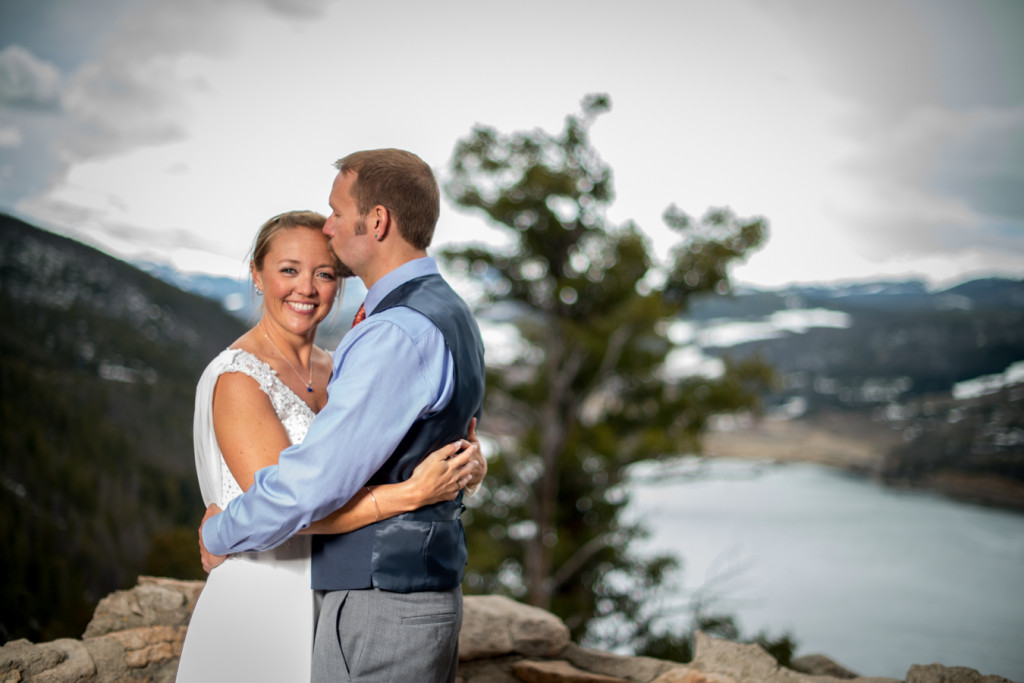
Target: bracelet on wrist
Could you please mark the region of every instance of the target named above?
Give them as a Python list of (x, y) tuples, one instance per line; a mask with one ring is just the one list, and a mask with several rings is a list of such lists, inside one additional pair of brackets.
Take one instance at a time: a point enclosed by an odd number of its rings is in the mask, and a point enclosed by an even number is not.
[(370, 496), (373, 501), (374, 505), (375, 513), (375, 522), (380, 521), (380, 512), (378, 503), (376, 498), (369, 486), (364, 486), (365, 489)]

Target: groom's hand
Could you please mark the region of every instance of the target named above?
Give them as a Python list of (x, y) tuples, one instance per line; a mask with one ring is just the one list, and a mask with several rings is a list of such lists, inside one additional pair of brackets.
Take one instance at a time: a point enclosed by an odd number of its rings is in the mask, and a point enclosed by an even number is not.
[(208, 519), (222, 511), (216, 504), (210, 504), (201, 522), (199, 529), (199, 545), (202, 563), (204, 570), (208, 573), (225, 561), (226, 556), (214, 555), (208, 551), (203, 541), (202, 532), (203, 526)]
[(470, 421), (467, 438), (471, 446), (476, 446), (476, 451), (474, 457), (474, 461), (477, 466), (473, 471), (471, 478), (466, 485), (466, 490), (469, 495), (474, 495), (479, 488), (481, 483), (486, 475), (488, 469), (487, 462), (481, 451), (481, 445), (476, 433), (476, 429), (477, 418), (473, 417)]

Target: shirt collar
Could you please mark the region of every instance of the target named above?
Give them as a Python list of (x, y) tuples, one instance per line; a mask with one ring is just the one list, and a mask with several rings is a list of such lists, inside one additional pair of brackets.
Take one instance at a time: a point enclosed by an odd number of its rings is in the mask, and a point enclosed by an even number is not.
[(438, 268), (435, 259), (431, 257), (423, 257), (408, 262), (391, 271), (379, 279), (368, 291), (364, 301), (365, 312), (368, 316), (386, 296), (401, 285), (413, 279), (426, 275), (439, 274)]

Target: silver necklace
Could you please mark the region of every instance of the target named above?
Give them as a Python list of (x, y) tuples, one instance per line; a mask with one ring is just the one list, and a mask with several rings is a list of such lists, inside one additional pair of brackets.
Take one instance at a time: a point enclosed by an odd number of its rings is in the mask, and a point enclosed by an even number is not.
[(305, 385), (308, 392), (313, 392), (312, 383), (313, 364), (311, 355), (310, 362), (309, 377), (308, 381), (303, 379), (301, 374), (269, 336), (261, 324), (261, 330), (264, 336), (271, 344), (279, 354), (293, 370), (297, 376)]

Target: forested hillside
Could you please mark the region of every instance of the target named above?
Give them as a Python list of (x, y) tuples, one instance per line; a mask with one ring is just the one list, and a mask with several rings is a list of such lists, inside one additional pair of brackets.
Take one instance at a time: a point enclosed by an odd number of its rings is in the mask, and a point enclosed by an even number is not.
[(181, 291), (97, 250), (32, 227), (8, 215), (0, 215), (0, 416), (3, 426), (0, 448), (0, 531), (4, 556), (0, 579), (0, 641), (24, 636), (34, 641), (81, 634), (97, 600), (115, 589), (134, 585), (140, 572), (182, 577), (201, 576), (194, 533), (202, 512), (193, 466), (191, 423), (195, 384), (206, 362), (241, 333), (244, 325), (207, 299)]

